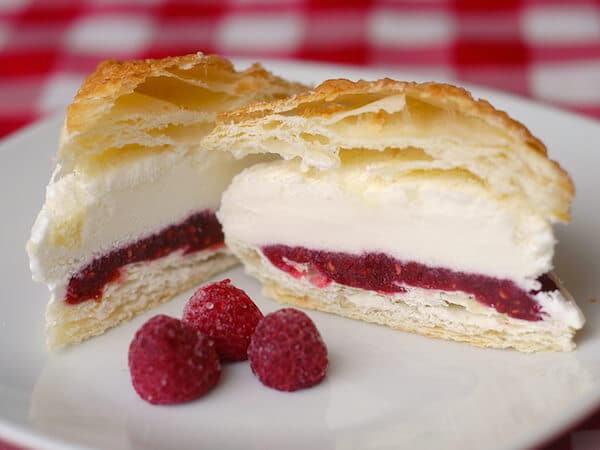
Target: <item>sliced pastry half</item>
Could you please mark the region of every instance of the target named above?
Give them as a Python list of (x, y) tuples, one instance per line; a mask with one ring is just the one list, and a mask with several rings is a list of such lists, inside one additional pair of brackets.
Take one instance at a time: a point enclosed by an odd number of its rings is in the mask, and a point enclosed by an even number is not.
[(265, 152), (279, 154), (283, 160), (255, 165), (236, 176), (224, 195), (218, 215), (224, 229), (227, 245), (243, 262), (248, 272), (261, 280), (266, 294), (277, 300), (439, 338), (451, 339), (485, 347), (512, 348), (522, 351), (569, 350), (574, 348), (573, 334), (585, 323), (581, 312), (552, 270), (555, 241), (552, 223), (569, 221), (569, 208), (575, 190), (567, 173), (547, 156), (546, 147), (522, 125), (482, 100), (474, 100), (467, 91), (449, 85), (404, 83), (387, 79), (374, 82), (327, 81), (310, 93), (280, 101), (255, 105), (222, 115), (217, 126), (204, 142), (207, 147), (233, 152), (239, 157)]
[(213, 126), (216, 113), (256, 101), (278, 99), (301, 91), (305, 87), (277, 78), (257, 65), (238, 73), (229, 62), (216, 56), (193, 55), (157, 60), (103, 62), (84, 83), (67, 111), (55, 169), (47, 188), (45, 202), (35, 222), (27, 248), (34, 279), (48, 285), (51, 295), (47, 310), (47, 339), (50, 349), (81, 341), (167, 300), (191, 286), (236, 263), (236, 259), (224, 246), (222, 229), (215, 215), (222, 193), (236, 173), (258, 159), (254, 157), (237, 160), (227, 153), (204, 150), (198, 143)]

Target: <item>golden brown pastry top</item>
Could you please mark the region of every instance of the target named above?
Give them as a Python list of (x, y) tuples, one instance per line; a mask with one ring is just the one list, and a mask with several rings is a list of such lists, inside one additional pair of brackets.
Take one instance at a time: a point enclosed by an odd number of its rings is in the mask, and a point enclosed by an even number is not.
[(243, 71), (237, 72), (228, 60), (212, 55), (198, 53), (182, 56), (121, 62), (113, 60), (104, 61), (85, 81), (67, 111), (59, 155), (61, 162), (69, 169), (93, 155), (120, 148), (176, 146), (180, 137), (185, 143), (199, 140), (213, 126), (216, 113), (225, 110), (242, 106), (250, 102), (279, 99), (306, 89), (302, 84), (289, 82), (272, 74), (256, 64)]
[(568, 175), (558, 164), (547, 157), (546, 146), (523, 125), (484, 100), (475, 100), (466, 89), (446, 84), (430, 82), (426, 83), (405, 82), (386, 79), (371, 81), (327, 80), (312, 91), (277, 101), (254, 104), (219, 114), (216, 128), (203, 140), (206, 147), (234, 152), (237, 156), (252, 153), (270, 152), (279, 154), (286, 159), (300, 157), (305, 165), (328, 169), (340, 165), (339, 151), (352, 149), (360, 151), (411, 148), (421, 148), (431, 159), (428, 169), (463, 169), (477, 177), (499, 196), (521, 199), (542, 215), (555, 220), (568, 221), (570, 205), (575, 189)]
[(355, 82), (345, 79), (333, 79), (325, 81), (313, 90), (297, 96), (276, 102), (266, 102), (255, 104), (251, 104), (236, 110), (221, 113), (218, 122), (239, 122), (254, 118), (262, 117), (274, 113), (293, 110), (294, 114), (306, 117), (330, 117), (337, 112), (345, 111), (350, 105), (343, 103), (344, 96), (354, 96), (374, 94), (379, 98), (389, 95), (404, 93), (429, 101), (434, 104), (458, 110), (462, 113), (482, 118), (489, 123), (503, 128), (519, 139), (529, 144), (536, 150), (545, 155), (547, 151), (543, 143), (537, 138), (520, 122), (513, 119), (505, 112), (494, 108), (488, 101), (481, 99), (474, 99), (466, 89), (445, 83), (427, 82), (422, 83), (399, 81), (388, 78), (384, 78), (373, 82), (362, 80)]

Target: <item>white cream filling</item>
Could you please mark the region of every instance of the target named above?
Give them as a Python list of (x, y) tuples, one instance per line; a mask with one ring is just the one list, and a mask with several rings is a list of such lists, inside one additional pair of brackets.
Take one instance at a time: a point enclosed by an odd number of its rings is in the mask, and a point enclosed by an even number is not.
[(551, 224), (521, 208), (496, 200), (475, 181), (449, 176), (406, 176), (387, 182), (370, 174), (368, 168), (354, 166), (321, 172), (303, 172), (295, 160), (253, 166), (237, 176), (225, 193), (218, 215), (227, 236), (255, 245), (281, 244), (357, 254), (365, 252), (383, 252), (402, 261), (416, 261), (427, 265), (500, 278), (509, 278), (526, 288), (539, 287), (530, 280), (551, 270), (554, 242)]
[(567, 290), (563, 288), (559, 279), (551, 274), (553, 279), (560, 290), (556, 291), (540, 292), (534, 295), (534, 297), (542, 307), (545, 314), (552, 319), (562, 321), (574, 329), (578, 329), (582, 328), (585, 322), (585, 318), (582, 312), (579, 308), (571, 295)]
[(30, 240), (27, 246), (34, 280), (45, 282), (50, 288), (53, 301), (61, 297), (71, 276), (97, 256), (155, 233), (174, 223), (182, 222), (193, 213), (208, 209), (215, 211), (219, 206), (221, 195), (235, 174), (249, 164), (248, 160), (238, 161), (226, 153), (202, 151), (169, 151), (154, 153), (117, 164), (113, 164), (96, 173), (73, 172), (60, 176), (60, 166), (56, 170), (53, 179), (47, 188), (46, 201), (33, 227)]
[[(382, 252), (402, 261), (414, 261), (430, 266), (512, 280), (526, 291), (540, 288), (536, 278), (552, 269), (554, 238), (551, 224), (515, 202), (496, 199), (477, 181), (458, 174), (409, 174), (386, 181), (379, 176), (381, 166), (348, 165), (331, 171), (303, 171), (298, 161), (282, 161), (254, 166), (236, 176), (224, 194), (218, 215), (228, 239), (259, 247), (271, 244), (279, 244), (355, 254), (366, 252)], [(573, 302), (566, 302), (562, 296), (539, 294), (536, 298), (552, 318), (570, 323), (574, 327), (582, 323), (581, 314)]]

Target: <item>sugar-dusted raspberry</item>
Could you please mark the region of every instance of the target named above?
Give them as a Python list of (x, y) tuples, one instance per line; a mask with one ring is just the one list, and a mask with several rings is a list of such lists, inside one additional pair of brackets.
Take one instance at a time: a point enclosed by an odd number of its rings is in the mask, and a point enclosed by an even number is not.
[(198, 289), (184, 307), (183, 320), (211, 338), (215, 343), (215, 347), (221, 359), (225, 361), (247, 360), (247, 349), (252, 335), (258, 323), (263, 317), (262, 313), (246, 293), (242, 290), (232, 285), (228, 278), (220, 282), (211, 283)]
[(221, 368), (217, 353), (211, 340), (181, 320), (164, 315), (157, 315), (146, 322), (136, 333), (129, 347), (128, 361), (133, 386), (141, 398), (153, 404), (172, 404), (185, 402), (198, 398), (214, 387), (220, 378)]
[(327, 349), (315, 325), (309, 317), (301, 311), (291, 308), (286, 308), (269, 314), (259, 323), (251, 340), (248, 350), (248, 356), (252, 370), (266, 386), (283, 391), (292, 391), (313, 386), (321, 381), (325, 377), (328, 365), (328, 356)]

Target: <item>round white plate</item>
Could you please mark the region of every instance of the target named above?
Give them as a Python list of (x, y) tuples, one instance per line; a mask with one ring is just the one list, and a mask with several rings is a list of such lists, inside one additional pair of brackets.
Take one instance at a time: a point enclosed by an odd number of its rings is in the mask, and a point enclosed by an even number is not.
[[(600, 127), (599, 123), (518, 98), (476, 88), (473, 93), (486, 98), (521, 121), (546, 142), (550, 152), (572, 175), (577, 188), (572, 225), (557, 227), (559, 242), (555, 259), (557, 270), (583, 309), (588, 321), (578, 338), (578, 350), (568, 353), (527, 355), (511, 351), (485, 350), (403, 333), (382, 327), (310, 311), (330, 350), (330, 370), (325, 381), (317, 387), (293, 393), (283, 393), (263, 387), (252, 374), (247, 363), (226, 364), (220, 385), (204, 398), (182, 406), (154, 407), (140, 400), (131, 387), (127, 365), (127, 348), (134, 333), (147, 318), (159, 312), (179, 316), (189, 292), (164, 306), (81, 345), (53, 355), (45, 352), (43, 311), (47, 298), (46, 288), (31, 281), (24, 246), (43, 197), (62, 120), (58, 117), (39, 123), (0, 144), (0, 203), (2, 207), (0, 242), (0, 436), (32, 448), (189, 449), (279, 448), (292, 449), (364, 449), (431, 448), (468, 449), (528, 447), (550, 439), (600, 404), (600, 305), (590, 301), (600, 294), (600, 211), (598, 207), (600, 154)], [(310, 83), (333, 77), (374, 79), (386, 75), (403, 78), (401, 73), (330, 66), (272, 62), (266, 65), (278, 74)], [(265, 313), (281, 307), (260, 295), (259, 284), (237, 268), (218, 278), (231, 277), (237, 285), (247, 290)]]

